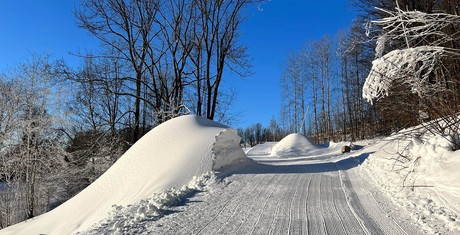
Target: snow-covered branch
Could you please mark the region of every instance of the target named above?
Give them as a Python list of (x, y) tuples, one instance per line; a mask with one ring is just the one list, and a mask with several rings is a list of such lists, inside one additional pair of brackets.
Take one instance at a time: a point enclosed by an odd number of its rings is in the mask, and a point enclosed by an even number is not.
[(420, 96), (425, 93), (430, 89), (429, 78), (437, 69), (442, 69), (442, 63), (444, 58), (451, 58), (456, 56), (460, 56), (460, 51), (444, 47), (426, 46), (398, 50), (394, 50), (379, 58), (373, 61), (372, 69), (365, 82), (363, 89), (363, 97), (372, 103), (372, 100), (382, 98), (388, 95), (389, 90), (394, 80), (402, 80), (402, 83), (407, 84), (411, 87), (412, 91)]
[(396, 40), (405, 41), (408, 47), (415, 47), (427, 45), (436, 46), (441, 46), (447, 43), (460, 39), (460, 32), (450, 33), (445, 30), (454, 25), (458, 25), (460, 22), (460, 16), (441, 13), (434, 13), (430, 14), (418, 11), (403, 11), (399, 9), (395, 11), (389, 11), (378, 8), (381, 11), (386, 13), (390, 16), (379, 20), (371, 21), (371, 25), (374, 25), (380, 28), (384, 32), (379, 35), (377, 41), (376, 54), (379, 58), (385, 53), (386, 45)]
[(417, 93), (420, 97), (434, 88), (440, 88), (439, 81), (447, 78), (441, 78), (448, 68), (444, 67), (445, 61), (460, 58), (460, 50), (454, 47), (456, 41), (460, 40), (460, 32), (452, 31), (452, 25), (460, 25), (460, 16), (453, 15), (442, 13), (427, 13), (416, 11), (404, 11), (400, 9), (396, 9), (396, 11), (389, 11), (382, 9), (378, 9), (390, 16), (379, 20), (371, 21), (371, 25), (379, 27), (381, 31), (376, 42), (376, 58), (373, 62), (372, 69), (367, 78), (363, 88), (363, 97), (372, 103), (373, 100), (377, 100), (389, 94), (389, 90), (395, 80), (399, 80), (401, 84), (409, 85), (412, 92)]

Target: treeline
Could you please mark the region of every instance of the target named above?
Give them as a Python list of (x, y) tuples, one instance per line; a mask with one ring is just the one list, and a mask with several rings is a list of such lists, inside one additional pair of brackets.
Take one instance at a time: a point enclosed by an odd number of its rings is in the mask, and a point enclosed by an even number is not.
[[(284, 131), (302, 133), (320, 143), (332, 140), (337, 141), (344, 140), (351, 141), (388, 134), (406, 127), (413, 126), (427, 121), (441, 118), (448, 127), (460, 120), (451, 115), (460, 112), (458, 102), (460, 95), (458, 74), (460, 70), (460, 38), (458, 34), (460, 22), (459, 17), (459, 1), (355, 0), (351, 2), (357, 7), (360, 15), (349, 29), (338, 34), (336, 38), (324, 37), (320, 40), (306, 43), (305, 47), (295, 52), (287, 59), (281, 81), (283, 99), (280, 118), (280, 123)], [(444, 132), (443, 127), (438, 125), (437, 131)]]
[(98, 39), (101, 45), (99, 49), (89, 53), (77, 53), (82, 59), (82, 67), (70, 67), (63, 61), (54, 61), (47, 56), (35, 55), (12, 71), (3, 74), (0, 81), (0, 228), (34, 217), (51, 209), (79, 192), (96, 179), (145, 133), (154, 127), (174, 117), (185, 114), (195, 114), (226, 123), (231, 120), (228, 107), (235, 95), (230, 91), (222, 90), (221, 85), (225, 73), (244, 77), (248, 72), (249, 65), (245, 47), (239, 43), (239, 28), (244, 19), (243, 10), (260, 0), (193, 0), (153, 0), (149, 1), (133, 0), (82, 0), (74, 12), (78, 26)]
[(312, 138), (316, 142), (322, 143), (331, 140), (355, 140), (370, 136), (377, 130), (373, 126), (376, 122), (375, 110), (362, 99), (362, 89), (365, 79), (371, 68), (373, 55), (372, 49), (363, 43), (359, 36), (364, 33), (364, 28), (357, 24), (348, 31), (343, 32), (335, 39), (325, 36), (321, 40), (308, 42), (302, 49), (290, 55), (285, 64), (284, 71), (281, 78), (282, 95), (283, 99), (280, 115), (280, 122), (283, 128), (289, 132), (301, 133)]
[(245, 128), (241, 128), (237, 129), (238, 134), (241, 138), (241, 147), (252, 147), (258, 144), (269, 142), (274, 142), (279, 141), (286, 136), (289, 132), (283, 129), (278, 123), (275, 118), (272, 118), (270, 122), (268, 127), (264, 127), (261, 123), (257, 123)]

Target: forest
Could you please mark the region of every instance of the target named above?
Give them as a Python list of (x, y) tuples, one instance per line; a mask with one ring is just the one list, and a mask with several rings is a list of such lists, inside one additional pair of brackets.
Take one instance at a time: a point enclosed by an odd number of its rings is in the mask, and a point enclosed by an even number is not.
[[(244, 9), (263, 0), (82, 0), (74, 13), (78, 26), (89, 33), (101, 43), (101, 51), (77, 55), (82, 62), (80, 67), (71, 67), (62, 60), (53, 60), (47, 55), (35, 55), (0, 76), (0, 229), (37, 216), (54, 208), (78, 193), (100, 176), (133, 144), (154, 127), (172, 118), (187, 114), (194, 114), (227, 124), (234, 118), (228, 111), (236, 94), (221, 87), (226, 71), (232, 71), (243, 77), (250, 73), (250, 62), (247, 49), (240, 39), (239, 30), (245, 19)], [(282, 89), (282, 105), (279, 116), (274, 116), (266, 128), (260, 122), (238, 131), (244, 146), (279, 140), (290, 133), (301, 133), (318, 143), (333, 141), (352, 141), (388, 135), (404, 128), (430, 122), (429, 131), (450, 136), (450, 140), (459, 147), (458, 134), (460, 91), (460, 0), (350, 0), (359, 16), (349, 28), (333, 36), (325, 36), (320, 40), (306, 42), (304, 47), (286, 58), (281, 78), (277, 81)]]
[[(289, 133), (301, 133), (320, 144), (330, 141), (353, 141), (380, 136), (386, 136), (399, 130), (421, 124), (436, 119), (434, 133), (459, 132), (453, 124), (458, 123), (458, 116), (451, 115), (459, 112), (458, 103), (460, 96), (458, 70), (459, 72), (459, 26), (459, 1), (399, 1), (357, 0), (352, 2), (360, 14), (350, 28), (340, 32), (334, 37), (326, 35), (319, 40), (306, 42), (304, 48), (294, 52), (285, 60), (283, 73), (280, 79), (282, 105), (278, 119), (273, 118), (268, 127), (263, 127), (258, 123), (239, 131), (246, 144), (252, 145), (267, 141), (278, 141)], [(443, 126), (438, 123), (448, 123)]]

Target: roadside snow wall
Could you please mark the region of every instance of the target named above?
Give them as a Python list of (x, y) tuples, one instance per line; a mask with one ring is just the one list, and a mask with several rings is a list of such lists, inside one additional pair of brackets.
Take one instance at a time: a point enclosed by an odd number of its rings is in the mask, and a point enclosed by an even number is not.
[(91, 185), (74, 197), (50, 212), (0, 231), (1, 234), (74, 234), (80, 231), (85, 231), (94, 224), (106, 218), (115, 207), (125, 207), (139, 202), (144, 199), (174, 188), (179, 188), (192, 182), (194, 178), (199, 177), (213, 171), (230, 166), (234, 169), (240, 164), (249, 161), (239, 146), (240, 137), (234, 131), (223, 125), (197, 116), (182, 116), (166, 122), (149, 132), (129, 149), (112, 167)]
[(213, 161), (212, 170), (222, 170), (227, 167), (238, 168), (250, 162), (251, 160), (247, 158), (244, 152), (241, 148), (239, 144), (241, 139), (238, 135), (236, 131), (232, 129), (225, 129), (215, 137), (217, 139), (213, 144), (212, 152), (213, 156)]

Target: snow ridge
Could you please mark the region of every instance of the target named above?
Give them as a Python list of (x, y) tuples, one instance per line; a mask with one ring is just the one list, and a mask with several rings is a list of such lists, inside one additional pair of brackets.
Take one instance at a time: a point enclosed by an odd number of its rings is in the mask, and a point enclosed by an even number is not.
[[(110, 225), (112, 231), (123, 231), (123, 228), (131, 226), (133, 221), (151, 220), (160, 217), (164, 212), (165, 208), (181, 201), (192, 193), (203, 188), (208, 182), (212, 182), (211, 172), (238, 168), (249, 162), (239, 145), (240, 138), (235, 131), (226, 126), (198, 116), (188, 115), (170, 120), (158, 126), (148, 133), (132, 146), (111, 168), (92, 184), (77, 195), (60, 206), (49, 212), (33, 219), (1, 230), (0, 234), (73, 234), (93, 228), (101, 227), (105, 229)], [(121, 216), (121, 211), (128, 212), (126, 216)]]

